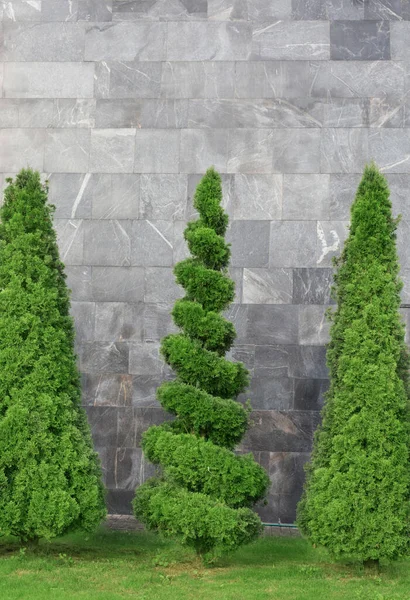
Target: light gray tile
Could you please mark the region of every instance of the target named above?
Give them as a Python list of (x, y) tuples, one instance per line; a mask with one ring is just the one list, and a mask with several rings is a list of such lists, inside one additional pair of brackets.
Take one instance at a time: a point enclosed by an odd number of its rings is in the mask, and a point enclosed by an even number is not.
[(271, 24), (264, 23), (253, 27), (252, 46), (252, 59), (271, 60), (328, 60), (330, 56), (329, 29), (329, 23), (324, 21), (277, 21)]
[(329, 204), (329, 218), (332, 220), (349, 220), (350, 216), (350, 208), (353, 201), (362, 175), (361, 173), (353, 174), (347, 174), (331, 174), (330, 177)]
[(326, 4), (326, 0), (292, 0), (292, 18), (296, 20), (326, 20), (327, 16)]
[(320, 156), (321, 154), (320, 164), (322, 173), (336, 173), (343, 172), (350, 173), (361, 172), (369, 159), (369, 148), (368, 131), (364, 129), (354, 128), (347, 129), (343, 128), (322, 129), (321, 145)]
[(76, 339), (77, 343), (94, 340), (95, 303), (89, 302), (85, 302), (71, 301), (70, 313), (74, 320)]
[(225, 22), (213, 22), (192, 21), (188, 22), (169, 22), (167, 40), (167, 61), (206, 60), (221, 61), (238, 60), (246, 60), (250, 56), (252, 31), (250, 23), (240, 22), (235, 23)]
[(47, 172), (59, 172), (82, 173), (88, 171), (90, 146), (90, 131), (81, 129), (49, 129), (46, 133), (44, 161), (44, 167)]
[(3, 0), (0, 4), (0, 17), (2, 16), (5, 22), (29, 21), (32, 22), (41, 20), (41, 14), (42, 4), (41, 0), (35, 0), (29, 3), (24, 0), (17, 0), (9, 1)]
[(408, 42), (410, 31), (410, 21), (402, 21), (400, 22), (394, 22), (390, 23), (391, 33), (391, 59), (400, 61), (403, 60), (410, 61), (410, 50)]
[(401, 128), (408, 126), (408, 112), (406, 102), (404, 98), (397, 99), (381, 98), (371, 98), (369, 101), (369, 123), (370, 127), (390, 127), (394, 128), (397, 127)]
[(138, 20), (163, 20), (168, 21), (198, 19), (206, 18), (207, 0), (171, 0), (133, 0), (123, 1), (119, 0), (113, 0), (113, 20), (117, 21)]
[(56, 99), (54, 102), (53, 127), (58, 128), (93, 128), (95, 125), (95, 121), (96, 101), (93, 99)]
[(22, 63), (4, 63), (4, 97), (15, 98), (92, 98), (94, 86), (94, 63), (60, 63), (56, 62), (42, 63), (26, 62)]
[(161, 78), (163, 65), (159, 62), (121, 61), (118, 60), (99, 63), (96, 73), (96, 96), (100, 98), (122, 98), (127, 99), (154, 98), (158, 98), (160, 94)]
[(92, 301), (91, 276), (91, 266), (65, 266), (65, 272), (67, 276), (67, 285), (71, 293), (70, 297), (72, 301)]
[(131, 244), (131, 229), (129, 221), (111, 220), (113, 221), (102, 220), (98, 221), (90, 221), (84, 222), (84, 263), (97, 266), (120, 266), (122, 267), (130, 265)]
[(275, 221), (271, 223), (270, 244), (270, 257), (269, 266), (282, 268), (287, 267), (308, 267), (316, 265), (317, 239), (316, 223), (311, 221)]
[(316, 173), (320, 172), (320, 145), (321, 129), (282, 129), (273, 131), (273, 147), (272, 151), (273, 159), (273, 171), (281, 173)]
[(410, 174), (404, 174), (388, 173), (386, 176), (389, 186), (391, 195), (391, 199), (393, 206), (393, 214), (396, 215), (400, 214), (405, 221), (410, 221), (410, 204), (409, 200), (410, 178)]
[(43, 21), (48, 22), (58, 21), (71, 22), (77, 21), (78, 13), (78, 0), (41, 0), (41, 16)]
[(138, 175), (130, 174), (93, 174), (92, 199), (92, 217), (96, 219), (133, 219), (138, 218), (139, 213), (140, 195), (140, 179)]
[(172, 266), (173, 262), (174, 227), (172, 221), (161, 221), (139, 220), (132, 223), (131, 265), (140, 266), (155, 266), (159, 267), (166, 266)]
[(161, 94), (167, 98), (233, 98), (235, 93), (234, 91), (235, 81), (235, 62), (227, 62), (199, 61), (197, 62), (167, 62), (163, 64), (162, 78), (161, 83)]
[(23, 166), (30, 166), (31, 168), (43, 171), (45, 132), (43, 129), (2, 129), (0, 132), (0, 169), (4, 172), (18, 172)]
[(248, 16), (248, 0), (208, 0), (208, 18), (211, 20), (222, 21), (231, 20), (229, 21), (243, 20), (247, 20)]
[(323, 306), (307, 305), (299, 306), (299, 343), (302, 345), (317, 345), (322, 346), (326, 344), (330, 341), (329, 337), (330, 323), (326, 315), (327, 307)]
[(292, 13), (292, 0), (277, 0), (273, 2), (269, 0), (248, 0), (248, 18), (252, 21), (260, 21), (264, 22), (273, 19), (278, 19), (289, 20)]
[[(273, 149), (277, 132), (278, 131), (253, 129), (237, 129), (229, 132), (229, 150), (227, 166), (227, 171), (231, 173), (272, 173)], [(212, 165), (212, 160), (207, 162)], [(226, 139), (226, 134), (223, 139)]]
[(83, 20), (95, 22), (99, 22), (112, 21), (112, 0), (78, 0), (78, 21)]
[(283, 176), (278, 174), (270, 174), (250, 175), (241, 173), (234, 176), (234, 219), (239, 220), (269, 220), (280, 219), (282, 214), (282, 198)]
[(183, 288), (176, 283), (172, 268), (162, 267), (147, 267), (145, 271), (145, 294), (144, 301), (147, 303), (172, 303), (183, 296), (184, 294)]
[(167, 23), (118, 22), (114, 23), (94, 24), (86, 25), (85, 48), (85, 61), (116, 60), (130, 61), (134, 60), (147, 61), (160, 61), (165, 60), (166, 40)]
[(49, 192), (48, 196), (50, 203), (56, 206), (55, 217), (68, 219), (83, 218), (91, 218), (91, 205), (93, 184), (90, 174), (66, 173), (52, 173), (49, 177)]
[(253, 220), (251, 221), (232, 221), (227, 233), (227, 240), (231, 245), (231, 265), (234, 267), (267, 267), (269, 263), (269, 250), (270, 222)]
[(3, 24), (3, 45), (0, 51), (0, 60), (7, 61), (79, 61), (83, 60), (84, 36), (84, 28), (74, 23), (18, 23), (8, 22)]
[(70, 266), (78, 266), (83, 265), (84, 235), (84, 221), (76, 219), (55, 219), (54, 224), (57, 234), (60, 257), (63, 263)]
[(95, 305), (95, 341), (142, 341), (144, 310), (144, 305), (142, 302), (136, 303), (114, 302), (97, 302)]
[(271, 269), (249, 268), (244, 268), (243, 273), (243, 302), (246, 304), (290, 304), (292, 301), (292, 292), (293, 278), (291, 269)]
[(145, 273), (143, 268), (137, 267), (114, 267), (108, 266), (104, 267), (92, 266), (91, 284), (92, 298), (98, 302), (128, 302), (133, 303), (143, 301), (145, 290)]
[(96, 123), (97, 127), (107, 127), (124, 128), (133, 127), (146, 129), (147, 128), (157, 128), (162, 129), (169, 128), (173, 129), (186, 127), (188, 122), (188, 101), (181, 99), (139, 99), (102, 99), (97, 102), (97, 106)]
[(326, 6), (328, 18), (331, 20), (360, 20), (364, 19), (364, 2), (352, 0), (324, 0)]
[(91, 133), (90, 170), (92, 172), (125, 173), (132, 173), (134, 161), (135, 143), (135, 129), (93, 129)]
[(306, 220), (327, 219), (329, 212), (329, 190), (330, 176), (325, 174), (284, 174), (283, 201), (283, 209), (282, 214), (284, 220), (299, 220), (302, 214)]
[(328, 97), (327, 101), (324, 105), (324, 118), (323, 123), (324, 127), (336, 128), (341, 127), (364, 127), (369, 126), (369, 104), (370, 100), (363, 98), (336, 98)]
[(181, 220), (185, 218), (187, 198), (187, 180), (186, 175), (174, 174), (162, 174), (158, 175), (141, 175), (141, 185), (140, 218), (144, 219), (165, 220)]
[(201, 130), (189, 129), (181, 130), (180, 157), (180, 172), (185, 173), (204, 173), (211, 164), (220, 172), (226, 172), (227, 168), (228, 137), (224, 130), (211, 130), (205, 129)]
[(179, 173), (179, 157), (180, 131), (176, 130), (158, 129), (145, 130), (137, 129), (136, 134), (135, 153), (134, 172), (139, 173)]
[(370, 20), (384, 20), (393, 21), (397, 20), (401, 21), (403, 12), (403, 4), (408, 5), (408, 0), (374, 0), (370, 3), (365, 3), (364, 8), (364, 18)]
[[(284, 61), (251, 61), (237, 62), (235, 68), (235, 97), (248, 99), (253, 98), (284, 98), (288, 99), (295, 98), (301, 98), (309, 96), (311, 87), (314, 81), (315, 71), (310, 68), (309, 62), (300, 60)], [(220, 94), (223, 97), (229, 97), (225, 95)]]
[(381, 170), (386, 173), (410, 173), (410, 142), (409, 129), (381, 129), (373, 130), (369, 135), (369, 141), (370, 157), (375, 160)]
[(318, 221), (316, 226), (317, 232), (317, 253), (316, 262), (317, 266), (328, 267), (332, 266), (334, 257), (338, 257), (342, 250), (345, 239), (346, 240), (348, 233), (348, 223), (340, 221)]

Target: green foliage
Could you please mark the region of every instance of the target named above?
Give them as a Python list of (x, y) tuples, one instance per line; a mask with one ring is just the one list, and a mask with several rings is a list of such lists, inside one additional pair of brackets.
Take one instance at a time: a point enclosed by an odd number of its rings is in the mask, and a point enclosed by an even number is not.
[(80, 405), (80, 385), (73, 346), (74, 332), (72, 320), (69, 314), (69, 297), (62, 264), (59, 259), (55, 233), (52, 224), (52, 207), (47, 204), (47, 189), (41, 185), (39, 174), (24, 169), (5, 190), (5, 201), (0, 211), (0, 507), (0, 535), (14, 535), (23, 540), (54, 537), (72, 529), (93, 530), (105, 516), (105, 510), (99, 463), (94, 451), (85, 414)]
[(229, 362), (223, 355), (230, 349), (235, 337), (235, 328), (219, 314), (234, 299), (234, 283), (227, 274), (230, 250), (223, 239), (229, 221), (221, 206), (222, 194), (220, 177), (213, 169), (209, 169), (196, 190), (194, 205), (199, 212), (199, 219), (186, 227), (185, 237), (193, 257), (178, 263), (174, 270), (177, 280), (186, 290), (185, 298), (176, 302), (172, 315), (182, 332), (164, 337), (160, 350), (165, 360), (177, 373), (176, 381), (163, 383), (156, 394), (163, 407), (177, 416), (173, 422), (150, 428), (143, 436), (143, 448), (148, 460), (162, 467), (162, 477), (147, 482), (137, 489), (133, 505), (135, 515), (150, 528), (171, 535), (178, 536), (202, 555), (210, 558), (254, 539), (261, 531), (261, 521), (249, 507), (264, 497), (270, 480), (251, 455), (237, 456), (231, 451), (242, 438), (248, 426), (248, 410), (234, 400), (248, 385), (248, 374), (243, 364)]
[(393, 220), (387, 182), (374, 165), (366, 167), (352, 207), (350, 234), (337, 265), (335, 295), (338, 305), (332, 318), (331, 341), (328, 350), (328, 362), (331, 384), (323, 414), (323, 423), (316, 435), (311, 463), (308, 469), (305, 490), (298, 512), (299, 526), (313, 543), (325, 546), (337, 557), (347, 557), (362, 561), (397, 558), (409, 551), (409, 506), (410, 492), (408, 382), (407, 377), (408, 357), (404, 339), (404, 328), (399, 312), (401, 283), (398, 277), (399, 267), (395, 243), (397, 221)]

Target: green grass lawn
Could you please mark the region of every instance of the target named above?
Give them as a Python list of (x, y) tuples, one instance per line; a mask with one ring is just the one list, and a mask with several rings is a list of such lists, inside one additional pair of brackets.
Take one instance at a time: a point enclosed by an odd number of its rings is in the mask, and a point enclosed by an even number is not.
[(140, 532), (124, 533), (102, 529), (93, 536), (71, 535), (49, 544), (41, 544), (36, 551), (21, 550), (17, 544), (0, 542), (0, 600), (65, 600), (73, 598), (99, 600), (137, 599), (142, 600), (330, 600), (383, 600), (410, 599), (410, 560), (401, 561), (392, 565), (384, 565), (379, 573), (366, 573), (358, 566), (332, 563), (326, 553), (312, 548), (301, 538), (267, 537), (221, 560), (211, 568), (202, 567), (192, 552), (172, 542), (161, 540), (154, 535)]

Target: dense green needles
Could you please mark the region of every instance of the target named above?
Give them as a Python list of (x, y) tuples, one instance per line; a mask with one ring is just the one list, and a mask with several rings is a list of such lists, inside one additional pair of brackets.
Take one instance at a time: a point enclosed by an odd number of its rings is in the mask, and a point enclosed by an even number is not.
[(298, 524), (313, 543), (327, 547), (335, 557), (349, 557), (366, 563), (384, 558), (392, 559), (409, 552), (409, 513), (410, 479), (409, 457), (408, 356), (404, 338), (404, 327), (399, 313), (401, 284), (398, 276), (399, 268), (396, 249), (396, 222), (392, 217), (388, 186), (385, 179), (373, 164), (366, 168), (352, 208), (350, 234), (340, 258), (336, 263), (335, 294), (337, 309), (332, 317), (331, 340), (328, 351), (328, 362), (331, 383), (323, 414), (323, 423), (316, 435), (311, 463), (307, 473), (305, 492), (299, 507)]
[(143, 449), (148, 459), (162, 467), (162, 476), (144, 484), (138, 489), (133, 503), (136, 516), (151, 529), (178, 536), (200, 554), (210, 558), (254, 539), (261, 531), (260, 520), (250, 507), (264, 496), (269, 482), (267, 475), (251, 456), (236, 456), (232, 450), (244, 435), (248, 425), (248, 410), (233, 399), (247, 387), (248, 375), (242, 363), (232, 363), (224, 358), (235, 337), (234, 327), (220, 315), (234, 299), (234, 283), (226, 273), (231, 251), (223, 238), (229, 221), (220, 205), (222, 197), (220, 176), (210, 168), (196, 190), (194, 205), (200, 216), (198, 220), (188, 224), (185, 235), (192, 257), (177, 264), (175, 270), (177, 281), (185, 288), (186, 296), (175, 304), (172, 317), (183, 333), (168, 335), (162, 342), (161, 351), (166, 361), (177, 373), (176, 381), (164, 383), (158, 390), (158, 398), (164, 407), (176, 416), (175, 422), (149, 428), (143, 439)]
[(0, 535), (12, 534), (23, 540), (35, 541), (42, 537), (51, 538), (73, 529), (93, 530), (105, 516), (105, 510), (99, 463), (94, 451), (85, 414), (80, 405), (80, 385), (73, 346), (74, 340), (73, 324), (69, 312), (69, 298), (51, 219), (53, 210), (47, 203), (47, 190), (40, 182), (39, 174), (23, 169), (5, 191), (5, 201), (0, 211), (0, 516)]

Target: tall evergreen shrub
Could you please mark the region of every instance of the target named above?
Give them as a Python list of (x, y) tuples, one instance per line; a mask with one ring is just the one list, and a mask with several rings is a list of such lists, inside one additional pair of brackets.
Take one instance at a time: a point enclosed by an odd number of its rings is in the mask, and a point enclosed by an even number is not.
[(396, 221), (392, 217), (392, 210), (387, 183), (374, 164), (366, 167), (351, 210), (350, 234), (340, 258), (336, 261), (337, 271), (334, 290), (337, 308), (332, 317), (331, 338), (327, 356), (331, 384), (323, 414), (323, 423), (316, 435), (311, 463), (308, 469), (305, 490), (298, 512), (299, 526), (312, 543), (327, 547), (335, 557), (348, 557), (368, 563), (384, 558), (393, 559), (407, 552), (409, 545), (409, 508), (410, 486), (408, 389), (408, 355), (404, 340), (404, 328), (399, 312), (401, 283), (398, 276), (399, 267), (396, 249)]
[(248, 374), (242, 363), (233, 363), (223, 358), (235, 339), (235, 327), (220, 314), (234, 299), (234, 284), (227, 274), (230, 250), (224, 239), (229, 219), (221, 207), (222, 193), (220, 175), (210, 168), (196, 190), (194, 205), (200, 214), (199, 219), (188, 224), (184, 234), (192, 257), (177, 264), (175, 270), (177, 282), (185, 288), (186, 297), (176, 302), (172, 313), (174, 321), (183, 332), (165, 337), (162, 342), (161, 351), (164, 358), (178, 375), (174, 381), (164, 383), (157, 391), (157, 396), (163, 407), (177, 417), (173, 422), (151, 427), (143, 436), (143, 448), (146, 456), (153, 463), (162, 467), (162, 475), (147, 482), (137, 489), (134, 504), (134, 514), (150, 528), (171, 535), (179, 536), (186, 543), (194, 547), (198, 553), (209, 557), (234, 548), (255, 538), (261, 530), (261, 522), (250, 507), (265, 495), (269, 480), (263, 469), (254, 462), (252, 455), (237, 456), (233, 451), (248, 427), (248, 410), (233, 399), (248, 385)]
[(93, 530), (105, 516), (105, 510), (99, 463), (94, 451), (85, 414), (80, 405), (80, 385), (73, 346), (74, 338), (73, 322), (69, 315), (69, 297), (51, 218), (53, 209), (47, 202), (47, 189), (41, 184), (39, 174), (30, 170), (22, 170), (6, 189), (4, 203), (0, 212), (0, 535), (14, 535), (23, 540), (35, 541), (41, 538), (51, 538), (72, 529)]

